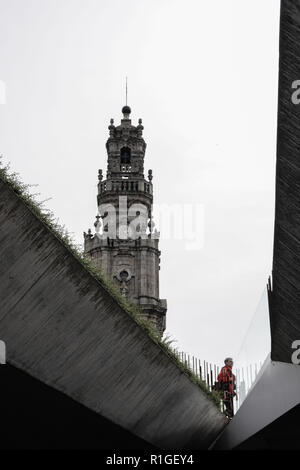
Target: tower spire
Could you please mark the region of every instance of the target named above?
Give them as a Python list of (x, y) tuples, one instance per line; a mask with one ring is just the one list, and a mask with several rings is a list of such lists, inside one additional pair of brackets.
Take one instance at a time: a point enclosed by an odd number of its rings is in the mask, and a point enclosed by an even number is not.
[(126, 107), (127, 105), (128, 91), (128, 78), (126, 75)]

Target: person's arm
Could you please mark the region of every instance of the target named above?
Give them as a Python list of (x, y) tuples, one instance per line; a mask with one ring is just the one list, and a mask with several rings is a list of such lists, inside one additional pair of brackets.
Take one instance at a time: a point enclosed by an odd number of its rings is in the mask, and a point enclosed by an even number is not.
[(223, 391), (223, 370), (222, 368), (219, 374), (218, 373), (218, 378), (219, 390), (220, 392)]

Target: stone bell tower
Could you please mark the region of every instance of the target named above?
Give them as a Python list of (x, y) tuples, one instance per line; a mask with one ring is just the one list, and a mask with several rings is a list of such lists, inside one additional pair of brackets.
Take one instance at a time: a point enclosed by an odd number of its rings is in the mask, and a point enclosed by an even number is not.
[(155, 228), (152, 216), (153, 191), (152, 178), (152, 170), (148, 170), (148, 180), (144, 175), (144, 161), (146, 146), (143, 136), (142, 120), (140, 118), (137, 126), (133, 126), (130, 119), (131, 109), (127, 105), (122, 108), (123, 118), (120, 125), (116, 126), (111, 118), (109, 129), (109, 137), (106, 144), (108, 159), (106, 179), (103, 179), (103, 172), (99, 169), (98, 197), (97, 195), (98, 213), (96, 217), (94, 235), (90, 230), (84, 234), (84, 250), (102, 270), (106, 277), (111, 278), (126, 298), (139, 306), (142, 315), (151, 321), (161, 335), (165, 329), (166, 321), (167, 301), (159, 298), (159, 271), (160, 267), (159, 234)]

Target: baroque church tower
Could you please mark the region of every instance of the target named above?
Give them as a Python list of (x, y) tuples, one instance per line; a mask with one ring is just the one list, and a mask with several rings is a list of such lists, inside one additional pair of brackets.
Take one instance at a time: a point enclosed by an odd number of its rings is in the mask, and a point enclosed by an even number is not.
[(159, 271), (160, 267), (159, 232), (155, 229), (152, 214), (153, 193), (152, 170), (148, 170), (148, 180), (144, 175), (144, 161), (146, 146), (143, 136), (142, 120), (140, 118), (137, 126), (133, 126), (130, 119), (131, 109), (127, 105), (122, 108), (123, 118), (118, 126), (113, 125), (115, 120), (111, 119), (109, 128), (109, 137), (106, 144), (108, 158), (106, 179), (103, 179), (103, 172), (99, 169), (98, 180), (98, 213), (96, 218), (94, 235), (90, 230), (84, 234), (84, 251), (102, 271), (107, 277), (112, 279), (119, 288), (121, 293), (131, 302), (138, 304), (142, 316), (151, 321), (161, 335), (165, 329), (166, 321), (167, 301), (159, 298)]

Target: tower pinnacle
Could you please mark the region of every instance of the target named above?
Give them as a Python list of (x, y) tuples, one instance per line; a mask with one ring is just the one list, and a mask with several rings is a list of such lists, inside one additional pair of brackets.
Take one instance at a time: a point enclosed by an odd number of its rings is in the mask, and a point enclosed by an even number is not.
[(131, 113), (131, 108), (127, 105), (125, 105), (122, 109), (122, 114), (123, 112), (124, 119), (129, 119), (129, 117)]

